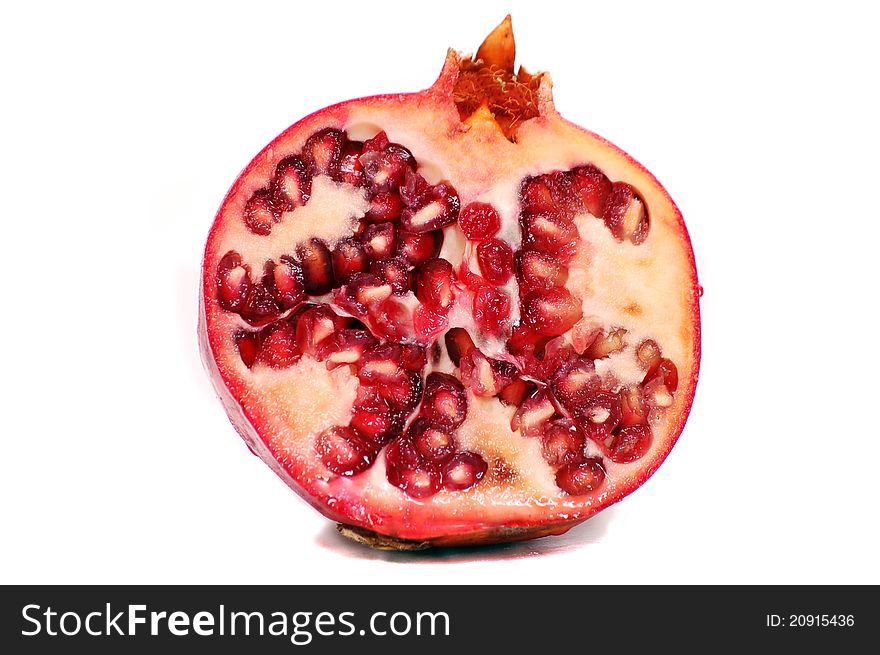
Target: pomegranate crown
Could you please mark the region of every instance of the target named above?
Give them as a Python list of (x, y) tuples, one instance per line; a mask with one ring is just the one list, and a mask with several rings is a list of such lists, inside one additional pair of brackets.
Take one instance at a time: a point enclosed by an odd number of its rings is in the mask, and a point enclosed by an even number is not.
[(458, 62), (458, 73), (453, 90), (453, 98), (462, 121), (466, 122), (480, 119), (494, 120), (508, 139), (513, 141), (516, 128), (527, 120), (540, 116), (542, 94), (549, 100), (549, 77), (545, 73), (529, 74), (522, 65), (515, 73), (515, 59), (516, 49), (511, 18), (508, 14), (503, 21), (489, 34), (471, 58), (461, 58)]

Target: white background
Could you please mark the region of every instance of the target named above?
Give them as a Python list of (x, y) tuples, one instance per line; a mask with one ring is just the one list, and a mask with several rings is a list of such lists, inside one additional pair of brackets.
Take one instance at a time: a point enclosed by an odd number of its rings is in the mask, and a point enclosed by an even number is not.
[[(0, 583), (192, 583), (508, 583), (880, 583), (878, 508), (880, 338), (877, 319), (880, 146), (876, 21), (864, 3), (712, 3), (588, 2), (298, 3), (105, 3), (5, 4), (0, 17), (2, 244), (0, 519)], [(665, 184), (687, 219), (703, 287), (703, 369), (692, 414), (678, 445), (661, 469), (639, 491), (563, 537), (498, 547), (408, 555), (378, 553), (350, 544), (248, 452), (228, 422), (201, 366), (195, 341), (200, 254), (215, 211), (234, 177), (256, 152), (286, 126), (316, 109), (350, 97), (425, 88), (438, 74), (447, 46), (471, 52), (508, 10), (513, 13), (521, 64), (554, 74), (556, 105), (564, 116), (607, 137), (644, 163)]]

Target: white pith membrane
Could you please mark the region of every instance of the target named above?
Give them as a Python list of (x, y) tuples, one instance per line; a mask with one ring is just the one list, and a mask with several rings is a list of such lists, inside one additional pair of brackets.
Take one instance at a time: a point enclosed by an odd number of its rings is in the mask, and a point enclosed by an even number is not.
[[(695, 387), (696, 289), (690, 252), (676, 209), (654, 178), (606, 142), (563, 121), (549, 105), (542, 117), (521, 124), (513, 144), (488, 120), (462, 124), (451, 101), (441, 93), (443, 77), (433, 89), (417, 95), (421, 110), (412, 111), (413, 96), (379, 97), (332, 107), (295, 125), (258, 156), (227, 197), (210, 236), (206, 253), (204, 305), (208, 358), (223, 379), (221, 393), (240, 419), (234, 421), (254, 451), (321, 511), (336, 520), (409, 539), (432, 538), (436, 535), (509, 529), (582, 519), (628, 493), (659, 465), (680, 430)], [(503, 405), (497, 398), (480, 398), (468, 391), (467, 419), (454, 433), (458, 448), (480, 454), (490, 466), (483, 480), (465, 491), (444, 491), (422, 499), (413, 499), (387, 481), (384, 452), (363, 472), (349, 477), (328, 471), (315, 455), (314, 440), (326, 428), (349, 425), (359, 381), (346, 365), (332, 370), (308, 355), (286, 369), (273, 369), (257, 363), (248, 369), (240, 355), (233, 335), (256, 328), (217, 303), (216, 270), (226, 252), (237, 251), (257, 284), (267, 261), (294, 254), (298, 244), (317, 236), (332, 250), (338, 241), (352, 235), (369, 204), (362, 189), (321, 176), (313, 178), (311, 198), (305, 205), (284, 213), (268, 237), (251, 233), (241, 219), (246, 201), (259, 189), (265, 187), (279, 161), (300, 151), (307, 137), (326, 127), (344, 129), (350, 139), (365, 139), (384, 129), (390, 141), (411, 149), (422, 175), (432, 184), (446, 179), (456, 190), (463, 206), (476, 201), (490, 203), (502, 217), (498, 237), (517, 251), (520, 246), (520, 188), (524, 178), (593, 163), (612, 181), (628, 182), (639, 191), (648, 208), (651, 232), (641, 245), (617, 241), (603, 221), (584, 212), (574, 218), (582, 244), (568, 266), (567, 288), (581, 303), (585, 322), (604, 329), (625, 328), (624, 349), (595, 361), (596, 371), (613, 390), (642, 382), (646, 369), (636, 361), (635, 348), (646, 339), (653, 339), (678, 369), (680, 384), (667, 409), (650, 414), (653, 441), (650, 450), (631, 464), (615, 464), (588, 439), (588, 455), (602, 458), (607, 477), (597, 490), (575, 497), (560, 490), (555, 481), (556, 470), (544, 459), (540, 437), (525, 437), (510, 429), (516, 407)], [(455, 304), (448, 314), (450, 327), (464, 327), (485, 356), (508, 360), (506, 336), (484, 336), (475, 326), (470, 306)], [(457, 270), (462, 261), (479, 274), (475, 247), (455, 224), (445, 227), (440, 257), (449, 260)], [(458, 373), (443, 347), (438, 363), (429, 358), (422, 379), (432, 372)], [(520, 319), (518, 286), (514, 276), (500, 288), (511, 297), (511, 325)], [(418, 302), (410, 291), (403, 302), (411, 310)], [(308, 301), (333, 304), (332, 293)]]

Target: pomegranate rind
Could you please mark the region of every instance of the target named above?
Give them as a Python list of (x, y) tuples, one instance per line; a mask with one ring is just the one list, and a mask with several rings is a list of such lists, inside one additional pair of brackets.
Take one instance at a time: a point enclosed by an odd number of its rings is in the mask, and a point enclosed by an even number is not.
[[(417, 93), (376, 96), (348, 101), (316, 112), (287, 129), (253, 159), (231, 187), (210, 230), (204, 255), (199, 327), (200, 346), (204, 363), (231, 422), (250, 448), (296, 492), (328, 518), (362, 533), (433, 546), (452, 546), (513, 541), (564, 532), (637, 489), (661, 465), (682, 432), (696, 389), (700, 357), (699, 288), (690, 240), (680, 212), (661, 184), (642, 166), (610, 142), (561, 118), (552, 105), (549, 76), (544, 74), (538, 94), (541, 115), (520, 125), (513, 144), (485, 115), (463, 125), (451, 97), (462, 58), (451, 50), (439, 78), (431, 88)], [(382, 456), (372, 470), (345, 480), (329, 475), (310, 449), (316, 433), (333, 424), (347, 424), (344, 408), (325, 406), (326, 411), (290, 402), (289, 389), (313, 379), (318, 369), (304, 361), (287, 371), (272, 373), (271, 390), (240, 359), (233, 334), (243, 325), (239, 317), (223, 310), (217, 302), (216, 265), (233, 246), (230, 226), (242, 215), (246, 201), (269, 179), (277, 162), (300, 150), (307, 137), (322, 128), (372, 124), (383, 127), (391, 139), (412, 148), (418, 162), (437, 165), (455, 184), (463, 203), (490, 198), (489, 192), (516, 197), (515, 185), (526, 176), (593, 162), (613, 180), (623, 180), (639, 189), (649, 209), (651, 232), (641, 248), (633, 260), (651, 273), (642, 277), (647, 295), (656, 290), (663, 303), (639, 305), (639, 318), (677, 365), (681, 383), (648, 452), (635, 463), (617, 467), (600, 490), (581, 497), (569, 497), (492, 475), (472, 489), (456, 493), (454, 503), (445, 491), (430, 499), (414, 500), (384, 482)], [(354, 395), (354, 382), (337, 369), (336, 378), (329, 372), (318, 390), (339, 399)], [(580, 292), (585, 278), (574, 275), (566, 286)], [(490, 433), (495, 426), (489, 421), (483, 428)]]

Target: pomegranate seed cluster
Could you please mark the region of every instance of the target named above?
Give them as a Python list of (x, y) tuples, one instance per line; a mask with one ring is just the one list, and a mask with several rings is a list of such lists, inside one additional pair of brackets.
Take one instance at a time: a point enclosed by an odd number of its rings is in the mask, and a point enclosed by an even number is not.
[[(528, 439), (539, 439), (544, 460), (555, 472), (556, 485), (567, 495), (590, 494), (602, 487), (610, 463), (625, 464), (641, 459), (652, 446), (652, 421), (671, 405), (678, 381), (675, 365), (650, 338), (633, 343), (624, 328), (585, 325), (580, 300), (565, 287), (580, 240), (574, 217), (585, 212), (603, 221), (615, 239), (640, 245), (651, 227), (645, 204), (633, 186), (611, 181), (592, 164), (530, 177), (520, 187), (520, 250), (498, 237), (503, 221), (493, 205), (474, 201), (462, 207), (457, 191), (449, 182), (427, 183), (412, 152), (381, 133), (363, 142), (351, 140), (343, 130), (325, 129), (311, 135), (299, 152), (280, 160), (266, 184), (249, 198), (240, 219), (252, 234), (269, 239), (278, 223), (296, 219), (296, 209), (309, 203), (317, 175), (361, 190), (369, 206), (350, 234), (331, 245), (316, 237), (290, 245), (289, 254), (265, 262), (262, 271), (254, 271), (235, 250), (221, 258), (216, 273), (219, 306), (244, 320), (234, 336), (243, 363), (253, 371), (289, 368), (305, 356), (324, 362), (328, 369), (346, 366), (359, 381), (350, 424), (334, 426), (315, 437), (315, 453), (326, 468), (339, 476), (354, 476), (370, 468), (383, 453), (387, 480), (411, 498), (424, 499), (440, 492), (463, 492), (491, 476), (491, 466), (481, 454), (460, 447), (457, 432), (468, 416), (468, 393), (512, 407), (511, 429)], [(641, 383), (624, 385), (597, 372), (596, 361), (630, 349), (644, 375)], [(440, 258), (445, 229), (459, 229), (469, 243), (476, 267)], [(505, 344), (503, 352), (491, 358), (475, 345), (475, 336)], [(467, 328), (449, 324), (453, 307), (464, 307), (472, 319)], [(431, 369), (445, 357), (455, 366), (451, 374)], [(521, 318), (513, 322), (515, 302)]]

